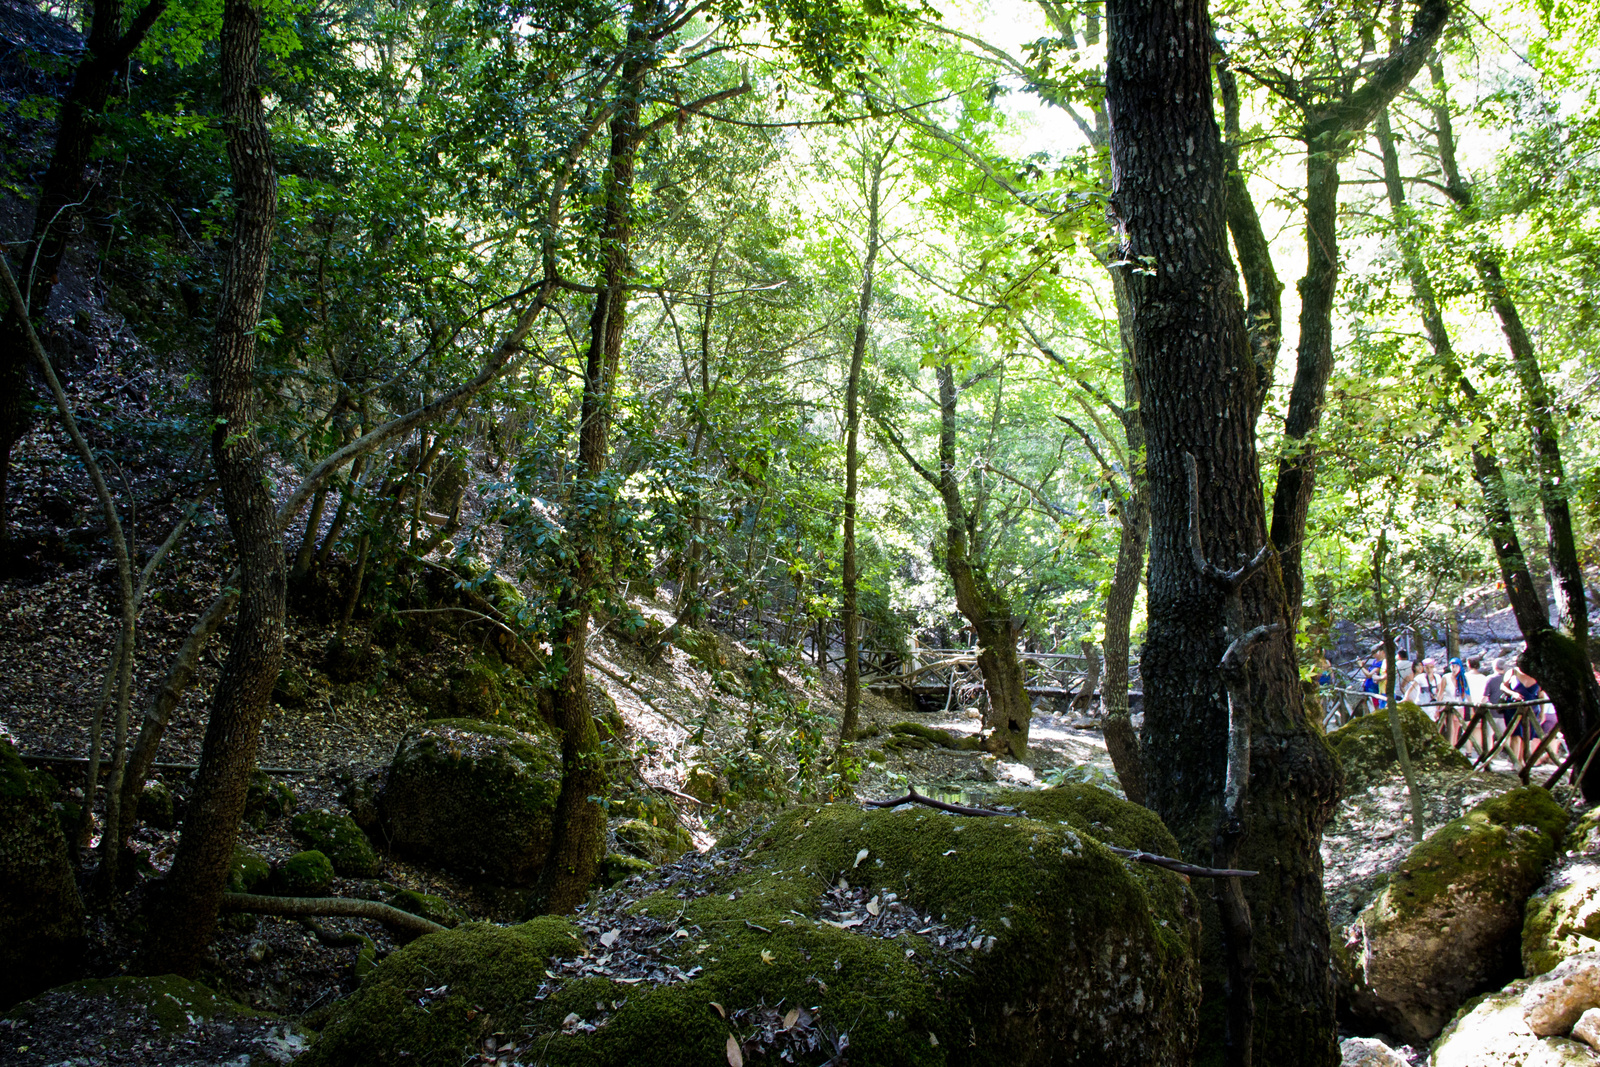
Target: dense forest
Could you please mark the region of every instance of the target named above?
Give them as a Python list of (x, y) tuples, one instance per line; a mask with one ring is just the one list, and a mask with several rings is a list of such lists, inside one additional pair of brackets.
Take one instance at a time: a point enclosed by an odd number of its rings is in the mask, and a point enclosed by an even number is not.
[(1508, 1064), (1600, 1062), (1600, 697), (1600, 642), (1588, 625), (1600, 564), (1600, 87), (1594, 10), (1567, 2), (1207, 0), (508, 0), (0, 0), (0, 635), (0, 1061), (23, 1063)]

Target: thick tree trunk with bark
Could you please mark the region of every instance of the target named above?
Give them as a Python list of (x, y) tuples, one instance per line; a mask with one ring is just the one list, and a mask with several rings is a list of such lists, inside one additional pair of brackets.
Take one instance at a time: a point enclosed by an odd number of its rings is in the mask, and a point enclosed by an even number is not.
[[(1195, 456), (1201, 489), (1196, 517), (1210, 562), (1225, 568), (1243, 566), (1267, 541), (1253, 424), (1258, 382), (1234, 269), (1227, 251), (1223, 152), (1212, 109), (1210, 20), (1203, 0), (1156, 6), (1139, 0), (1112, 0), (1107, 84), (1119, 257), (1127, 264), (1141, 386), (1150, 497), (1149, 631), (1141, 664), (1145, 698), (1144, 754), (1150, 801), (1193, 860), (1211, 856), (1228, 778), (1229, 694), (1224, 671), (1226, 594), (1196, 568), (1190, 545), (1188, 488), (1183, 455)], [(1250, 802), (1243, 814), (1242, 864), (1265, 873), (1242, 883), (1255, 926), (1255, 1059), (1261, 1063), (1330, 1067), (1339, 1061), (1319, 842), (1341, 784), (1337, 763), (1305, 716), (1291, 631), (1282, 628), (1259, 643), (1238, 683), (1249, 706)], [(1278, 568), (1270, 562), (1238, 591), (1242, 627), (1290, 623), (1293, 617)], [(1207, 991), (1202, 1048), (1217, 1052), (1226, 966), (1212, 920), (1202, 966)]]
[(256, 336), (273, 240), (277, 187), (271, 144), (257, 78), (262, 11), (252, 0), (226, 0), (220, 46), (224, 117), (235, 197), (235, 220), (210, 368), (213, 418), (212, 453), (240, 569), (238, 613), (230, 646), (215, 692), (196, 779), (174, 864), (163, 885), (143, 964), (147, 973), (195, 973), (218, 915), (265, 711), (279, 671), (283, 645), (286, 569), (281, 526), (271, 488), (271, 473), (255, 431)]
[(575, 541), (576, 563), (558, 595), (558, 612), (562, 620), (551, 640), (562, 673), (552, 692), (555, 724), (562, 737), (562, 781), (556, 807), (552, 845), (534, 889), (532, 906), (535, 911), (566, 913), (584, 901), (604, 851), (606, 817), (598, 801), (605, 793), (605, 768), (586, 678), (587, 639), (594, 595), (608, 579), (612, 518), (608, 492), (599, 484), (608, 467), (613, 397), (622, 350), (631, 270), (632, 204), (636, 156), (640, 141), (640, 84), (648, 70), (656, 10), (655, 0), (636, 0), (629, 22), (627, 48), (618, 100), (610, 124), (609, 166), (604, 180), (605, 202), (599, 246), (603, 251), (600, 286), (591, 315), (580, 416), (577, 480), (571, 491), (567, 534)]

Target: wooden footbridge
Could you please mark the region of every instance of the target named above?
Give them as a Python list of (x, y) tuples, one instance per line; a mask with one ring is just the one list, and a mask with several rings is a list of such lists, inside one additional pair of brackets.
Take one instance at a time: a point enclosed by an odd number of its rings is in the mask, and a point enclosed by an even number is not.
[[(984, 685), (977, 663), (977, 649), (914, 647), (912, 656), (899, 664), (896, 670), (863, 671), (862, 685), (885, 697), (911, 700), (925, 705), (940, 703), (947, 709), (976, 703)], [(1024, 669), (1026, 690), (1035, 699), (1071, 699), (1083, 693), (1087, 684), (1090, 697), (1097, 696), (1101, 667), (1099, 660), (1085, 655), (1055, 652), (1018, 652)], [(1130, 661), (1130, 690), (1137, 690), (1138, 677), (1137, 664)]]

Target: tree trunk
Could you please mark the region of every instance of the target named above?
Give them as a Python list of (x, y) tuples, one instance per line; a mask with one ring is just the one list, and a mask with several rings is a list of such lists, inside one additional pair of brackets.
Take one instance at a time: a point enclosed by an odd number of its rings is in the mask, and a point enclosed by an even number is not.
[(562, 622), (552, 636), (553, 650), (563, 672), (553, 688), (554, 722), (562, 737), (562, 780), (556, 808), (551, 849), (534, 888), (533, 909), (545, 912), (568, 913), (584, 901), (604, 851), (605, 815), (599, 803), (606, 786), (603, 756), (586, 686), (587, 637), (593, 598), (609, 579), (612, 508), (609, 491), (601, 484), (608, 466), (613, 394), (620, 362), (631, 273), (632, 199), (636, 153), (640, 142), (640, 83), (651, 65), (656, 0), (635, 0), (629, 21), (627, 49), (615, 112), (610, 123), (609, 166), (604, 178), (604, 209), (599, 244), (603, 252), (600, 286), (592, 309), (580, 417), (577, 477), (572, 489), (567, 528), (577, 550), (573, 572), (562, 586), (557, 609)]
[(937, 369), (941, 410), (940, 461), (936, 484), (946, 511), (946, 568), (954, 588), (957, 606), (974, 630), (978, 650), (977, 661), (989, 701), (991, 732), (984, 742), (986, 750), (1020, 760), (1025, 758), (1032, 710), (1017, 650), (1011, 603), (991, 584), (981, 563), (971, 557), (970, 518), (964, 508), (956, 466), (956, 416), (957, 394), (952, 367), (947, 363)]
[(1088, 640), (1081, 640), (1080, 645), (1081, 650), (1088, 661), (1086, 672), (1081, 685), (1070, 706), (1073, 711), (1082, 712), (1089, 710), (1100, 684), (1101, 660), (1095, 644)]
[[(1212, 110), (1210, 22), (1203, 0), (1164, 5), (1112, 0), (1107, 83), (1120, 261), (1142, 265), (1128, 274), (1146, 434), (1151, 516), (1148, 634), (1141, 665), (1145, 696), (1144, 750), (1150, 800), (1192, 860), (1211, 856), (1227, 783), (1229, 700), (1224, 672), (1226, 594), (1196, 569), (1190, 546), (1188, 490), (1183, 455), (1194, 455), (1205, 490), (1195, 516), (1211, 562), (1224, 567), (1242, 566), (1267, 541), (1253, 426), (1257, 377), (1233, 265), (1227, 251), (1223, 153)], [(1270, 562), (1239, 591), (1242, 625), (1286, 624), (1257, 648), (1241, 680), (1249, 703), (1250, 801), (1243, 818), (1242, 865), (1270, 874), (1242, 881), (1255, 927), (1255, 1061), (1330, 1067), (1339, 1059), (1319, 842), (1341, 784), (1337, 762), (1305, 716), (1291, 630), (1293, 616), (1279, 570)], [(1226, 967), (1213, 910), (1205, 926), (1202, 1055), (1221, 1046), (1220, 1022)]]
[(846, 390), (846, 483), (844, 500), (841, 621), (845, 639), (844, 702), (840, 736), (842, 741), (854, 740), (858, 727), (860, 696), (858, 581), (856, 538), (858, 487), (859, 386), (867, 343), (873, 293), (875, 265), (879, 247), (879, 211), (881, 184), (887, 156), (886, 152), (870, 160), (866, 248), (862, 271), (862, 280)]
[(252, 0), (225, 0), (220, 47), (223, 109), (235, 198), (234, 227), (211, 362), (212, 452), (240, 568), (238, 617), (212, 705), (195, 784), (176, 857), (163, 886), (142, 965), (146, 973), (194, 974), (199, 965), (218, 913), (270, 693), (278, 675), (283, 645), (286, 568), (281, 529), (271, 487), (271, 473), (255, 431), (254, 401), (257, 327), (273, 242), (277, 189), (271, 142), (257, 81), (262, 11)]
[[(1146, 777), (1136, 733), (1132, 725), (1129, 704), (1129, 666), (1131, 621), (1143, 569), (1150, 519), (1148, 504), (1139, 474), (1140, 490), (1129, 494), (1122, 503), (1118, 554), (1105, 609), (1105, 668), (1101, 687), (1104, 737), (1112, 763), (1128, 801), (1144, 805), (1147, 798)], [(1130, 453), (1135, 449), (1130, 439)], [(1139, 449), (1143, 449), (1142, 434)]]

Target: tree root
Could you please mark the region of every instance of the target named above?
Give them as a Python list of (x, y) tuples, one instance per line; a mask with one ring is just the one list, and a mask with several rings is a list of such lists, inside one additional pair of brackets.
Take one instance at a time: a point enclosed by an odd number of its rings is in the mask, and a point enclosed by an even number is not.
[(245, 912), (295, 917), (310, 916), (339, 916), (366, 918), (421, 935), (441, 931), (447, 928), (420, 916), (380, 902), (360, 899), (329, 897), (318, 898), (286, 897), (237, 893), (225, 893), (222, 899), (222, 911), (227, 912)]

